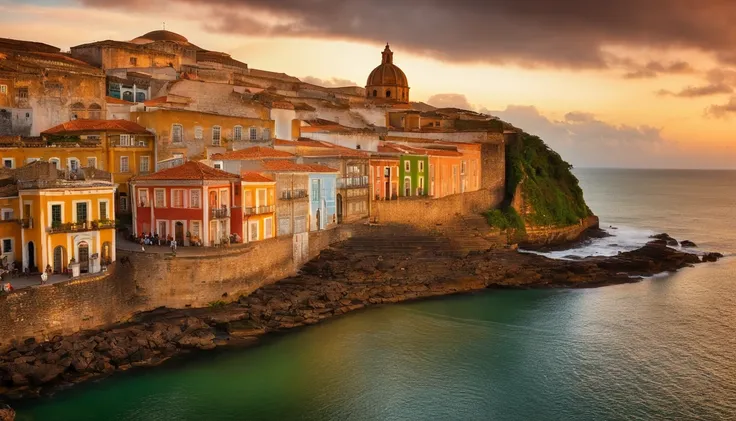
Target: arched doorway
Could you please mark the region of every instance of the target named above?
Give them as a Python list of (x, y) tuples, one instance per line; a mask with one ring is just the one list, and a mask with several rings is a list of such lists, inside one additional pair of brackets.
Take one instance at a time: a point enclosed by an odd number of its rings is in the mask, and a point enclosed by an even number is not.
[(317, 210), (316, 215), (316, 226), (317, 230), (320, 230), (321, 228), (321, 217), (320, 210)]
[(184, 224), (181, 222), (176, 222), (175, 227), (175, 239), (177, 243), (177, 245), (184, 245), (184, 234), (185, 236), (184, 229)]
[(28, 258), (28, 266), (29, 272), (36, 272), (35, 257), (35, 246), (33, 242), (29, 242), (27, 246)]
[(63, 246), (57, 246), (54, 250), (54, 254), (53, 267), (54, 273), (59, 273), (57, 274), (63, 273), (66, 260), (66, 254)]
[(111, 251), (111, 243), (109, 242), (105, 242), (102, 244), (101, 263), (104, 265), (108, 265), (112, 263)]
[(83, 241), (78, 244), (78, 262), (80, 266), (80, 271), (85, 273), (89, 271), (89, 244), (85, 241)]
[(343, 217), (343, 201), (342, 196), (341, 194), (337, 194), (336, 198), (337, 204), (337, 219), (338, 223), (342, 223)]

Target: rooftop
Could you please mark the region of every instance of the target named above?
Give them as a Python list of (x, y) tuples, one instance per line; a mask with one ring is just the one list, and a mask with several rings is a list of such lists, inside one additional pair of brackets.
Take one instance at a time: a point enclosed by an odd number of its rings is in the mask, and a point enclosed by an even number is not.
[(239, 178), (238, 176), (221, 170), (210, 167), (202, 163), (194, 161), (188, 161), (183, 164), (178, 166), (162, 170), (152, 174), (146, 175), (140, 175), (133, 178), (134, 181), (155, 180), (235, 180)]
[(109, 131), (136, 134), (152, 134), (146, 128), (134, 122), (126, 120), (103, 120), (79, 119), (66, 122), (42, 132), (45, 135), (58, 135), (89, 132), (98, 132)]
[(254, 183), (272, 183), (276, 182), (272, 179), (256, 172), (241, 172), (241, 179), (243, 182)]
[(258, 146), (239, 150), (229, 151), (222, 153), (213, 154), (210, 159), (217, 160), (250, 160), (284, 158), (294, 158), (293, 154), (283, 151), (276, 150), (272, 148)]

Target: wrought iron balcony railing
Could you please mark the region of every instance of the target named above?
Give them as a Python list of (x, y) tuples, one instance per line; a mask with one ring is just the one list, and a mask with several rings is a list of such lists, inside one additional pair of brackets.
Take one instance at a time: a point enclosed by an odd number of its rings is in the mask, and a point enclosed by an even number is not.
[(227, 208), (213, 208), (210, 213), (211, 217), (211, 219), (222, 219), (230, 217), (229, 213), (229, 209)]
[(53, 222), (51, 227), (46, 228), (48, 233), (61, 233), (78, 232), (99, 230), (108, 229), (114, 229), (116, 225), (114, 220), (96, 220), (94, 221), (86, 221), (74, 223), (67, 223)]
[(280, 200), (293, 200), (300, 199), (309, 197), (306, 189), (295, 189), (293, 190), (285, 190), (281, 191)]
[(257, 215), (262, 214), (271, 213), (275, 212), (275, 205), (267, 205), (269, 206), (248, 207), (244, 208), (244, 213), (246, 216), (253, 215)]
[(355, 177), (343, 177), (337, 179), (337, 186), (339, 189), (366, 188), (369, 184), (369, 180), (368, 176), (357, 176)]

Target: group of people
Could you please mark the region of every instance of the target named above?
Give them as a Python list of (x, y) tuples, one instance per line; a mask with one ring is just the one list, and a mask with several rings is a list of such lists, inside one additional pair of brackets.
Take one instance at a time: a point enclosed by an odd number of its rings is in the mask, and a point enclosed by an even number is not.
[(142, 246), (147, 245), (170, 245), (174, 239), (170, 234), (165, 238), (159, 236), (158, 233), (152, 233), (142, 233), (138, 235), (133, 234), (132, 240), (138, 243)]

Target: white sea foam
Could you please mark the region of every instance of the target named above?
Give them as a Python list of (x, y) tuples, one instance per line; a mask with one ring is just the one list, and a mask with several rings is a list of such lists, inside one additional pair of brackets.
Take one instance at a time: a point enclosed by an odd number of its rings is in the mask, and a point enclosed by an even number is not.
[(570, 249), (558, 250), (547, 252), (541, 252), (526, 250), (520, 250), (524, 252), (538, 254), (551, 258), (567, 260), (595, 256), (613, 256), (621, 252), (634, 250), (641, 247), (651, 240), (650, 236), (656, 234), (653, 231), (623, 226), (616, 226), (615, 229), (602, 224), (602, 226), (611, 236), (603, 238), (599, 238), (591, 239)]

